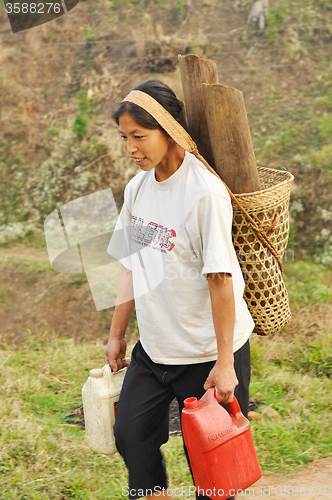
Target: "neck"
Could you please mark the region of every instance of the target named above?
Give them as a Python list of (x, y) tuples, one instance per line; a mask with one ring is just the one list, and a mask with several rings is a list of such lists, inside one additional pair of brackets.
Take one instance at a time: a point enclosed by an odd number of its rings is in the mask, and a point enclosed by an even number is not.
[(155, 173), (157, 180), (162, 181), (167, 179), (176, 172), (181, 165), (184, 159), (185, 154), (185, 150), (175, 142), (170, 145), (170, 146), (167, 154), (159, 164), (155, 168)]

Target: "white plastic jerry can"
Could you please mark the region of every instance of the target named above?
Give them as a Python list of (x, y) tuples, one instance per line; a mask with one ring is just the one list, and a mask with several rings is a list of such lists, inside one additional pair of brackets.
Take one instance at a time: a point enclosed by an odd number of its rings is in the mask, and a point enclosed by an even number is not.
[(110, 367), (107, 363), (102, 369), (92, 369), (88, 378), (82, 389), (82, 397), (84, 414), (86, 438), (87, 444), (92, 450), (106, 455), (112, 454), (116, 452), (115, 440), (113, 432), (113, 427), (115, 422), (116, 408), (126, 371), (126, 367), (116, 372), (112, 372)]

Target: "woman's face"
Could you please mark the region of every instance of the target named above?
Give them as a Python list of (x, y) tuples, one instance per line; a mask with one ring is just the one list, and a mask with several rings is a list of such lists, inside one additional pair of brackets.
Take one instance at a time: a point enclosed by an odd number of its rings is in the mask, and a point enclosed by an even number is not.
[(123, 141), (123, 146), (130, 156), (142, 170), (147, 171), (159, 165), (167, 157), (172, 141), (166, 133), (158, 129), (149, 129), (141, 126), (127, 113), (126, 113), (119, 117), (119, 131)]

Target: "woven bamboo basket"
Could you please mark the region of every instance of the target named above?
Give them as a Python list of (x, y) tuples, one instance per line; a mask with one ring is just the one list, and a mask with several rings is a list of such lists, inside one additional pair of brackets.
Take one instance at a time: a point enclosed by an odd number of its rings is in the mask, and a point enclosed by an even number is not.
[[(282, 277), (282, 259), (287, 245), (289, 230), (289, 223), (288, 210), (291, 185), (293, 177), (290, 173), (262, 167), (258, 167), (262, 190), (257, 192), (235, 195), (226, 187), (231, 197), (233, 206), (233, 242), (246, 284), (244, 297), (255, 323), (255, 332), (261, 335), (267, 335), (277, 331), (289, 321), (291, 316), (287, 292)], [(193, 154), (215, 175), (220, 179), (220, 177), (200, 154), (194, 141), (181, 125), (156, 101), (150, 95), (133, 89), (122, 102), (128, 101), (141, 107), (151, 114), (168, 134), (182, 147)]]
[[(254, 332), (264, 336), (274, 333), (289, 322), (291, 315), (287, 291), (284, 284), (280, 264), (269, 248), (257, 237), (257, 232), (237, 205), (233, 201), (233, 241), (239, 263), (241, 267), (245, 283), (244, 297), (255, 324)], [(262, 191), (241, 194), (236, 197), (262, 231), (267, 235), (282, 259), (286, 248), (289, 234), (289, 203), (291, 187), (293, 176), (289, 172), (259, 167), (258, 168)]]

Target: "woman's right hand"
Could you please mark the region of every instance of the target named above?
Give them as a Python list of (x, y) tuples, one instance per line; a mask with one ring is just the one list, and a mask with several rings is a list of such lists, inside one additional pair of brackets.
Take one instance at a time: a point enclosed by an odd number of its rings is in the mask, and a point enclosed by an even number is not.
[(107, 344), (106, 348), (105, 357), (105, 363), (110, 365), (113, 372), (115, 372), (125, 367), (129, 366), (129, 364), (126, 360), (125, 357), (127, 345), (125, 338), (118, 339), (110, 337)]

